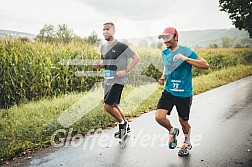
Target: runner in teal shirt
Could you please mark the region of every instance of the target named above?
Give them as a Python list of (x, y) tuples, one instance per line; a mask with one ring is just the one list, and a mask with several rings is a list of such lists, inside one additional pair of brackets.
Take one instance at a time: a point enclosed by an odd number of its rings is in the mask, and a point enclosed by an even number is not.
[(164, 66), (166, 69), (166, 81), (165, 90), (175, 96), (180, 97), (188, 97), (192, 96), (192, 65), (188, 63), (181, 60), (174, 60), (175, 55), (179, 54), (179, 53), (183, 55), (192, 59), (197, 59), (199, 56), (190, 48), (186, 46), (179, 45), (178, 49), (172, 53), (169, 48), (162, 51), (162, 57), (164, 62)]
[(169, 133), (168, 145), (170, 149), (175, 149), (177, 146), (177, 137), (179, 134), (179, 128), (173, 127), (170, 121), (167, 117), (171, 112), (174, 106), (176, 107), (180, 122), (185, 138), (183, 145), (179, 148), (178, 155), (188, 155), (189, 151), (192, 147), (190, 139), (191, 129), (189, 122), (189, 118), (190, 110), (192, 102), (192, 66), (193, 66), (199, 69), (208, 69), (209, 66), (206, 60), (198, 56), (190, 47), (184, 46), (178, 44), (178, 33), (176, 29), (172, 27), (166, 27), (163, 32), (158, 38), (160, 39), (162, 38), (165, 45), (167, 49), (162, 51), (162, 56), (164, 64), (164, 69), (163, 74), (159, 81), (160, 85), (164, 85), (164, 81), (166, 81), (164, 89), (160, 98), (158, 102), (157, 107), (155, 118), (158, 123), (163, 127), (167, 129)]

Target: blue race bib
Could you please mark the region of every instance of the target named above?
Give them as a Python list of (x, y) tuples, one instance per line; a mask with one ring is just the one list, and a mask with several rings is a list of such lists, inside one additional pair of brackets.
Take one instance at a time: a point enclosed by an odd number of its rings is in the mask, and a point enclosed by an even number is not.
[(114, 79), (115, 75), (115, 71), (109, 70), (104, 70), (104, 78), (107, 79)]

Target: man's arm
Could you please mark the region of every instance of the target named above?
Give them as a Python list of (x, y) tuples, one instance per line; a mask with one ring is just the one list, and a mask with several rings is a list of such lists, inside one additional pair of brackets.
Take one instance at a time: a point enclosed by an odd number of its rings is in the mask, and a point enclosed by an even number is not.
[(135, 67), (139, 62), (140, 61), (140, 57), (138, 55), (134, 54), (132, 57), (132, 61), (127, 67), (128, 71), (129, 71)]
[(177, 54), (174, 58), (175, 61), (175, 59), (185, 61), (195, 67), (199, 69), (208, 69), (209, 67), (209, 65), (206, 60), (200, 57), (196, 58), (198, 59), (193, 59), (186, 57), (181, 54)]
[(208, 69), (209, 67), (209, 65), (206, 60), (200, 57), (196, 59), (186, 58), (188, 59), (184, 60), (193, 66), (199, 69)]
[(164, 85), (164, 84), (166, 77), (166, 68), (164, 66), (162, 76), (161, 77), (158, 81), (158, 82), (160, 85)]
[(117, 70), (116, 75), (121, 77), (126, 76), (128, 72), (134, 68), (139, 62), (140, 61), (140, 57), (136, 54), (135, 54), (130, 58), (132, 58), (132, 62), (126, 67), (128, 68), (120, 71), (118, 71)]
[(96, 69), (100, 68), (104, 68), (104, 66), (103, 62), (95, 61), (93, 64), (93, 68)]
[(162, 75), (161, 78), (162, 79), (166, 79), (166, 68), (164, 66), (163, 71)]

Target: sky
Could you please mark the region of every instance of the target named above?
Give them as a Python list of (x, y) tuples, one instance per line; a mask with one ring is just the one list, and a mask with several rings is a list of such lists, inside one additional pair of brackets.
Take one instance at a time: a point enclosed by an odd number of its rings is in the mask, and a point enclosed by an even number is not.
[(53, 25), (56, 27), (59, 25), (67, 24), (68, 28), (72, 29), (75, 34), (82, 37), (90, 35), (94, 30), (101, 39), (102, 37), (102, 33), (103, 23), (110, 21), (114, 22), (116, 27), (116, 38), (124, 39), (125, 38), (136, 38), (157, 35), (161, 33), (165, 27), (171, 26), (175, 27), (179, 31), (201, 30), (212, 29), (234, 28), (228, 14), (220, 11), (218, 0), (134, 0), (0, 0), (0, 29), (19, 31), (37, 35), (44, 25)]

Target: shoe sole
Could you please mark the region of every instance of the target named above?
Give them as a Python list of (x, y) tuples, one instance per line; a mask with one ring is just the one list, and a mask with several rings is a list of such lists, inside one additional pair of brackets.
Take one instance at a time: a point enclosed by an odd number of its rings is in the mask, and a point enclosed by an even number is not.
[[(130, 134), (131, 131), (129, 130), (127, 130), (127, 134)], [(116, 138), (120, 139), (119, 136), (115, 136), (114, 134), (114, 138)], [(119, 134), (118, 133), (118, 135), (119, 135)]]
[(185, 156), (189, 155), (189, 151), (187, 154), (184, 154), (178, 153), (178, 156)]

